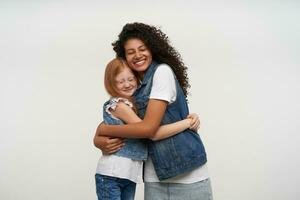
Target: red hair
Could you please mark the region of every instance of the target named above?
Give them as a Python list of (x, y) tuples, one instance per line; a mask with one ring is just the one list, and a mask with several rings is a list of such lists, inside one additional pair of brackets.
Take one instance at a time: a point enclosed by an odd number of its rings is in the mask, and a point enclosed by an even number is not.
[[(114, 58), (114, 59), (110, 61), (107, 65), (105, 70), (104, 81), (104, 85), (107, 92), (111, 97), (125, 97), (119, 93), (117, 88), (116, 85), (115, 79), (118, 74), (122, 72), (125, 68), (129, 68), (130, 69), (127, 64), (126, 61), (121, 58)], [(134, 73), (135, 77), (136, 79), (136, 73)], [(127, 96), (126, 98), (128, 98)]]

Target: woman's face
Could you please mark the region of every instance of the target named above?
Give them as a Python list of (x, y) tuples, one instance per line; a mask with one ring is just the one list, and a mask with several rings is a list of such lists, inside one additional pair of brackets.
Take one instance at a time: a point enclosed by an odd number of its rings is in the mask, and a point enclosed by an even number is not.
[(135, 38), (127, 40), (124, 46), (126, 59), (128, 64), (130, 68), (136, 71), (140, 74), (143, 74), (147, 69), (151, 63), (152, 61), (152, 55), (150, 51), (146, 45), (145, 46), (144, 42), (139, 39)]
[(117, 90), (120, 95), (128, 97), (132, 96), (135, 91), (137, 88), (137, 80), (135, 76), (129, 67), (125, 67), (115, 78), (115, 82)]

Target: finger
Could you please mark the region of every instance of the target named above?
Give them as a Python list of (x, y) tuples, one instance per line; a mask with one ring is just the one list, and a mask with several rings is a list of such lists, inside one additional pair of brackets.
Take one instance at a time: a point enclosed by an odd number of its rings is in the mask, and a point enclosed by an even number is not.
[(201, 122), (199, 120), (198, 124), (198, 128), (200, 128)]
[(190, 126), (190, 128), (188, 129), (194, 130), (196, 128), (194, 126)]
[(195, 123), (195, 126), (199, 126), (200, 125), (200, 121), (198, 119)]
[(114, 148), (108, 151), (109, 154), (112, 154), (120, 150), (121, 148), (122, 147), (118, 147)]
[(115, 144), (107, 145), (106, 148), (110, 151), (113, 149), (120, 148), (124, 146), (126, 144), (124, 143), (117, 143), (119, 144)]
[(124, 139), (122, 138), (109, 138), (107, 141), (108, 144), (114, 144), (118, 143), (123, 142)]
[(190, 128), (194, 130), (197, 130), (198, 126), (199, 128), (200, 122), (201, 121), (196, 121), (193, 125), (192, 124)]
[(112, 143), (108, 142), (106, 146), (108, 148), (109, 148), (120, 145), (124, 144), (124, 142), (122, 141), (117, 141)]
[(191, 126), (193, 127), (197, 124), (198, 120), (199, 119), (191, 118)]
[(200, 127), (200, 121), (198, 121), (196, 125), (196, 129), (197, 131)]
[(197, 127), (198, 126), (192, 126), (189, 128), (195, 131)]
[(121, 149), (123, 147), (119, 145), (111, 147), (108, 148), (107, 146), (104, 151), (106, 155), (107, 154), (111, 154)]
[(199, 125), (200, 123), (200, 121), (198, 117), (196, 120), (195, 118), (195, 125)]

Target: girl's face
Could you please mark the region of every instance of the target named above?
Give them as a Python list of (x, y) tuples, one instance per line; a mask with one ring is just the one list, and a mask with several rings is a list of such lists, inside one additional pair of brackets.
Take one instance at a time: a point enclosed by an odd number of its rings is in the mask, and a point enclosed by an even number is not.
[(140, 74), (143, 74), (147, 69), (151, 63), (152, 61), (152, 55), (150, 51), (146, 45), (145, 46), (144, 42), (137, 38), (135, 38), (127, 40), (124, 46), (126, 59), (128, 64), (131, 69), (136, 71)]
[(125, 67), (115, 78), (116, 87), (120, 95), (128, 97), (132, 96), (135, 91), (137, 88), (137, 80), (135, 76), (129, 67)]

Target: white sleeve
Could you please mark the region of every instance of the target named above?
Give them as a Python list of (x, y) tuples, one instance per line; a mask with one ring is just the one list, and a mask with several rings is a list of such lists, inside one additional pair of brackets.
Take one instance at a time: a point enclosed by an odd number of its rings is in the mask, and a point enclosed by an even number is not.
[(160, 64), (162, 65), (159, 65), (154, 74), (152, 87), (150, 95), (150, 99), (155, 99), (164, 100), (170, 103), (173, 103), (176, 99), (176, 85), (174, 75), (169, 65), (165, 64)]

